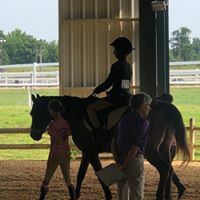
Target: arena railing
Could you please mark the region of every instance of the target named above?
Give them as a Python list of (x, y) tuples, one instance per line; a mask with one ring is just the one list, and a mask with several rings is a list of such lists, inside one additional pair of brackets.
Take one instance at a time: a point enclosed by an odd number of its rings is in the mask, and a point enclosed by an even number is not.
[[(188, 138), (188, 144), (190, 151), (190, 155), (191, 161), (197, 160), (195, 158), (195, 151), (199, 149), (200, 149), (200, 145), (196, 144), (196, 134), (195, 132), (200, 130), (200, 127), (196, 127), (195, 125), (195, 121), (192, 117), (189, 121), (189, 126), (186, 127), (187, 134)], [(48, 144), (0, 144), (0, 150), (25, 149), (49, 149), (50, 145)], [(0, 128), (0, 136), (3, 134), (25, 134), (30, 133), (30, 128)], [(71, 140), (70, 145), (71, 143), (72, 149), (77, 149)], [(108, 156), (106, 156), (107, 158), (111, 158), (111, 155), (105, 154)]]

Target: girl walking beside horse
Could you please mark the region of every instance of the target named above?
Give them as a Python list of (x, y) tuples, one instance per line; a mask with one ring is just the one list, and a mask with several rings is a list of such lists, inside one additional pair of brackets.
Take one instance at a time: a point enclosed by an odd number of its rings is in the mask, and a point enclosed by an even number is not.
[(68, 187), (69, 192), (71, 200), (76, 200), (75, 194), (75, 190), (70, 178), (70, 150), (68, 142), (68, 138), (71, 133), (70, 128), (68, 123), (62, 116), (65, 110), (63, 106), (59, 100), (55, 99), (54, 99), (49, 102), (48, 107), (49, 112), (53, 120), (50, 121), (47, 129), (49, 134), (51, 138), (51, 144), (49, 156), (47, 163), (46, 173), (41, 187), (41, 193), (39, 199), (39, 200), (43, 200), (45, 197), (48, 191), (48, 186), (52, 177), (58, 166), (60, 166), (64, 179)]

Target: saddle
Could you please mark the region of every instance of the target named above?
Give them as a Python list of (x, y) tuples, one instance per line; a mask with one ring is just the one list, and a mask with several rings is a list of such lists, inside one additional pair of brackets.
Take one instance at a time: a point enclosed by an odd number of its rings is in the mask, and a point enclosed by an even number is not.
[[(98, 118), (102, 125), (104, 132), (108, 132), (110, 130), (115, 126), (116, 126), (118, 122), (122, 117), (129, 109), (129, 106), (127, 105), (114, 104), (108, 108), (98, 111), (97, 114)], [(88, 130), (88, 131), (92, 131), (93, 129), (92, 124), (87, 115), (87, 112), (85, 118), (84, 122), (85, 126)]]

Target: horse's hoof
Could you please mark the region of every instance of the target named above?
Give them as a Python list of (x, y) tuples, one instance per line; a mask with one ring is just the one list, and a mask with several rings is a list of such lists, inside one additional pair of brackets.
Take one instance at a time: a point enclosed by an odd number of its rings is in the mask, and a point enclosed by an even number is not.
[(112, 200), (112, 194), (110, 197), (110, 195), (106, 197), (106, 200)]
[(184, 186), (180, 186), (182, 187), (178, 189), (178, 199), (177, 197), (178, 200), (181, 199), (181, 198), (184, 194), (186, 190), (186, 187)]
[(80, 193), (77, 193), (76, 191), (76, 199), (79, 199), (80, 197)]

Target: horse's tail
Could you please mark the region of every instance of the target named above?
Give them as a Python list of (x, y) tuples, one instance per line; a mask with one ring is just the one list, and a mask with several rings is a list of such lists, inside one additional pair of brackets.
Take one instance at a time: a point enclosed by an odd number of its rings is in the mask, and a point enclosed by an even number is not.
[(173, 117), (175, 117), (175, 134), (177, 146), (177, 153), (182, 155), (181, 156), (183, 157), (183, 161), (185, 162), (189, 162), (190, 160), (190, 151), (187, 142), (186, 131), (182, 116), (179, 110), (174, 106), (173, 107), (175, 112), (173, 112)]

